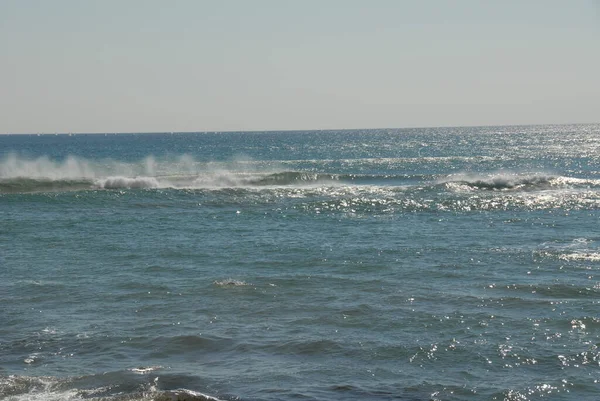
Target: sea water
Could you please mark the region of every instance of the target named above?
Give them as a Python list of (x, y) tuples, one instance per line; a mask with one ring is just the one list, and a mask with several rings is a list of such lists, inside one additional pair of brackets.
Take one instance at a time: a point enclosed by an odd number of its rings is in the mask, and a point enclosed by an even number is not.
[(533, 126), (281, 132), (30, 135), (0, 135), (0, 400), (475, 400), (597, 400), (600, 393), (600, 125)]

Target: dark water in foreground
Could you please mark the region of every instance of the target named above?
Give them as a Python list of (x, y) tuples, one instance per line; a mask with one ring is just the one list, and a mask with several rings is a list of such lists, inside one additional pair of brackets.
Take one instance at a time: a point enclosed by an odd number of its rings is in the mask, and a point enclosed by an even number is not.
[(314, 132), (17, 136), (0, 136), (0, 400), (255, 400), (598, 400), (600, 365), (600, 125), (581, 125)]

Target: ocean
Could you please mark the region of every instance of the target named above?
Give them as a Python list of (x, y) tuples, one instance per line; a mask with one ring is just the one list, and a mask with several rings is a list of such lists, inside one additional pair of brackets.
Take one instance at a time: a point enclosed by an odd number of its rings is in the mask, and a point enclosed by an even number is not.
[(0, 135), (0, 400), (241, 400), (245, 401), (346, 400), (598, 400), (600, 392), (600, 125), (526, 126), (318, 131), (23, 135)]

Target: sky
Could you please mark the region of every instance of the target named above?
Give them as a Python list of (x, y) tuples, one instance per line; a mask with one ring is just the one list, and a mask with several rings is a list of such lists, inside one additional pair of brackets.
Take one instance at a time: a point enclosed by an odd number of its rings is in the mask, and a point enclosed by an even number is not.
[(600, 123), (600, 0), (171, 0), (0, 0), (0, 133), (227, 131), (333, 129), (535, 124)]

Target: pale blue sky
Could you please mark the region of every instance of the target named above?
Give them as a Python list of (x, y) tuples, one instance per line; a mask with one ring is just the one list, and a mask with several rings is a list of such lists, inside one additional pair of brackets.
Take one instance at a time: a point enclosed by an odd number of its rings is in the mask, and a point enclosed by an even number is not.
[(600, 1), (596, 0), (370, 0), (191, 0), (187, 1), (127, 0), (0, 0), (0, 133), (45, 132), (114, 132), (315, 129), (600, 122)]

